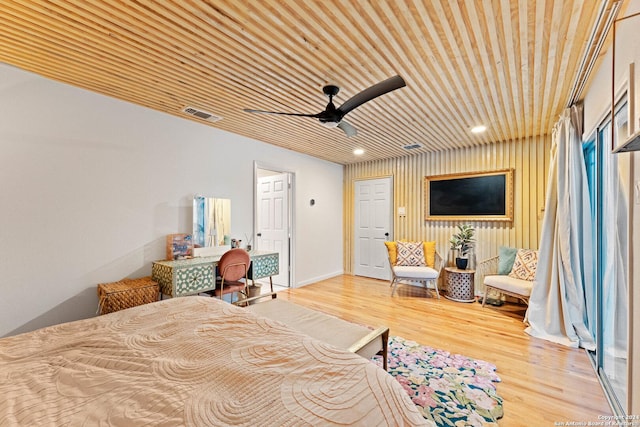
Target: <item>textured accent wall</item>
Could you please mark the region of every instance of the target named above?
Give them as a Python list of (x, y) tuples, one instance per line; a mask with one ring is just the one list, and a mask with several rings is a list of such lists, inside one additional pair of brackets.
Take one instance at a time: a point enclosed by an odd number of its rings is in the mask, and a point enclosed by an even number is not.
[[(449, 249), (448, 242), (459, 223), (470, 223), (476, 227), (476, 240), (475, 257), (477, 261), (497, 255), (499, 245), (538, 249), (545, 199), (546, 184), (550, 158), (551, 136), (547, 135), (497, 143), (462, 149), (448, 150), (406, 157), (346, 165), (344, 171), (344, 217), (345, 221), (344, 266), (346, 273), (353, 273), (354, 199), (354, 184), (355, 180), (393, 176), (393, 239), (436, 240), (438, 250), (446, 260)], [(425, 221), (424, 176), (494, 170), (514, 168), (514, 222), (472, 221)], [(397, 212), (400, 206), (406, 207), (406, 216), (398, 217)]]

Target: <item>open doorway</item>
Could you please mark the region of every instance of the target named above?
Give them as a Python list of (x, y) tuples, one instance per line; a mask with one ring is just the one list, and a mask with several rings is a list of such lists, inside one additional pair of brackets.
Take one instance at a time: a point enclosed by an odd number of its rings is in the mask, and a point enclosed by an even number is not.
[(291, 287), (293, 282), (293, 227), (292, 223), (293, 212), (294, 174), (289, 171), (283, 171), (276, 167), (255, 163), (255, 176), (254, 233), (255, 250), (266, 251), (274, 251), (279, 253), (279, 274), (272, 277), (274, 289)]

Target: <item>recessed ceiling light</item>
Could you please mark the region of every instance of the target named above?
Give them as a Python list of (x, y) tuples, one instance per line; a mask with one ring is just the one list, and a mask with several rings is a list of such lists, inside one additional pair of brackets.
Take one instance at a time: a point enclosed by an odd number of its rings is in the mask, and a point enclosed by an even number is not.
[(353, 150), (353, 154), (356, 155), (360, 155), (364, 154), (364, 149), (361, 148), (357, 148)]
[(474, 127), (471, 130), (472, 133), (481, 133), (487, 130), (486, 126), (482, 125), (479, 125)]

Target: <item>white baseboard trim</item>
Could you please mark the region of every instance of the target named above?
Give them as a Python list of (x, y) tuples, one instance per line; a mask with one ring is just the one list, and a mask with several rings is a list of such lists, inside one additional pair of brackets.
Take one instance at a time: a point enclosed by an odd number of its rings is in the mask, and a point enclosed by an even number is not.
[(298, 282), (292, 287), (296, 288), (301, 287), (307, 285), (338, 276), (343, 275), (345, 271), (341, 270), (336, 272), (335, 272), (313, 278)]

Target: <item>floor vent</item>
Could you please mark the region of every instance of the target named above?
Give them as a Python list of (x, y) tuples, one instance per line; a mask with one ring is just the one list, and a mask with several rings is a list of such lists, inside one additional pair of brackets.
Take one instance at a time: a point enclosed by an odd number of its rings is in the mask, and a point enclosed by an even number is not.
[(418, 143), (414, 143), (416, 144), (406, 145), (402, 147), (406, 150), (412, 150), (423, 147), (422, 146), (422, 145)]
[(222, 119), (222, 117), (217, 116), (207, 112), (191, 107), (185, 107), (182, 111), (188, 114), (207, 121), (214, 122), (218, 121)]

